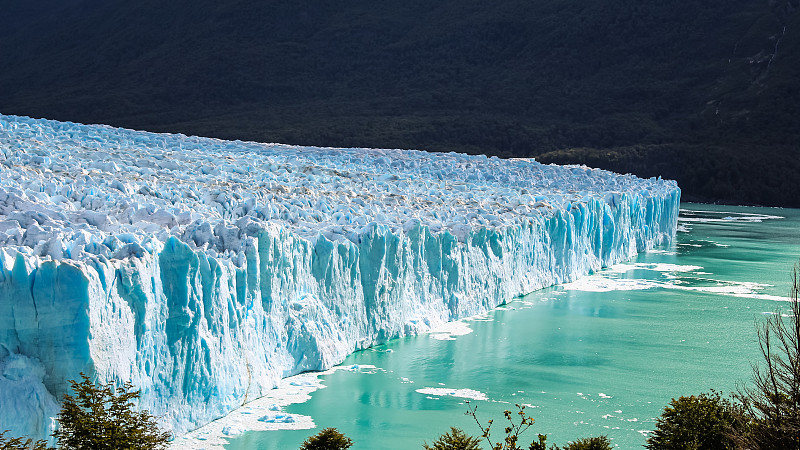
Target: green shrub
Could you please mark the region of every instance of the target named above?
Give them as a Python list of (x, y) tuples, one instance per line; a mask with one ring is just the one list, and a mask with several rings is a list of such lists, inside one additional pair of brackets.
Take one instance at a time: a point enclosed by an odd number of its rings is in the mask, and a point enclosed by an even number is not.
[(82, 382), (70, 381), (76, 396), (65, 394), (62, 409), (57, 418), (60, 427), (53, 433), (61, 449), (70, 450), (90, 449), (95, 450), (151, 450), (167, 448), (170, 435), (160, 431), (154, 417), (147, 411), (134, 411), (133, 401), (139, 397), (139, 391), (133, 391), (131, 382), (127, 382), (121, 387), (114, 389), (112, 383), (97, 386), (85, 375), (81, 374)]
[(717, 393), (713, 391), (711, 393), (673, 399), (656, 422), (656, 428), (652, 434), (647, 440), (645, 447), (652, 450), (690, 449), (695, 450), (719, 450), (736, 448), (735, 441), (733, 435), (736, 430), (741, 430), (747, 427), (749, 421), (742, 407), (722, 397)]
[(352, 446), (353, 444), (352, 440), (340, 432), (335, 428), (325, 428), (317, 434), (306, 439), (299, 449), (302, 450), (343, 450)]
[(583, 438), (570, 443), (560, 450), (610, 450), (613, 448), (607, 436), (601, 436), (597, 437)]
[(455, 427), (451, 427), (450, 431), (440, 436), (437, 440), (433, 442), (433, 446), (428, 446), (426, 442), (422, 447), (426, 450), (480, 450), (479, 439), (468, 435), (462, 430)]

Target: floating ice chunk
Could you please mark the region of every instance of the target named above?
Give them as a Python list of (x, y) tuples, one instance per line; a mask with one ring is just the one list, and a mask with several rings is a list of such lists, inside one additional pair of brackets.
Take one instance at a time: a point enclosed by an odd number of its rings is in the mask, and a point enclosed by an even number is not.
[(655, 281), (642, 279), (620, 279), (610, 278), (600, 275), (593, 275), (568, 283), (562, 285), (562, 289), (590, 292), (604, 292), (634, 290), (645, 290), (663, 286), (663, 284)]
[(274, 414), (268, 414), (261, 417), (258, 420), (262, 422), (269, 423), (293, 423), (297, 421), (294, 416), (290, 414), (280, 413)]
[[(599, 292), (644, 290), (656, 288), (699, 292), (736, 297), (780, 301), (788, 301), (788, 297), (762, 293), (760, 292), (771, 286), (753, 282), (743, 282), (695, 278), (688, 280), (672, 280), (668, 281), (645, 279), (613, 278), (615, 274), (626, 271), (627, 267), (614, 266), (612, 270), (598, 273), (560, 286), (565, 290), (572, 290), (590, 292)], [(652, 270), (684, 272), (703, 268), (698, 266), (687, 266), (657, 265), (658, 267)], [(653, 265), (645, 264), (645, 268)], [(696, 276), (703, 272), (695, 272)], [(634, 268), (636, 266), (626, 266)]]
[(431, 330), (429, 336), (438, 340), (454, 340), (456, 336), (461, 336), (472, 333), (473, 331), (468, 325), (468, 324), (462, 321), (456, 321), (443, 324)]
[(704, 267), (692, 265), (683, 265), (664, 263), (636, 263), (632, 264), (617, 264), (604, 271), (604, 273), (622, 273), (633, 270), (650, 270), (660, 272), (691, 272), (703, 269)]
[(422, 388), (415, 391), (419, 393), (435, 396), (446, 396), (476, 400), (488, 400), (488, 397), (482, 392), (470, 389), (460, 389), (438, 388)]
[(226, 426), (222, 428), (222, 433), (226, 436), (236, 436), (242, 433), (242, 430), (234, 426)]

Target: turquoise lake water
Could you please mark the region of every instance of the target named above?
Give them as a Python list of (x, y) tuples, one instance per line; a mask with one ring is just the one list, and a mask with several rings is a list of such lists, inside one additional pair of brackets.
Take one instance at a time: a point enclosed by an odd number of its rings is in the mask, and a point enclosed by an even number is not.
[(792, 266), (800, 255), (800, 210), (684, 204), (676, 243), (572, 284), (540, 290), (476, 319), (465, 321), (473, 332), (442, 341), (427, 335), (399, 340), (349, 356), (343, 365), (374, 365), (379, 369), (367, 371), (340, 371), (322, 377), (327, 388), (316, 391), (306, 403), (288, 406), (286, 412), (311, 416), (318, 427), (314, 430), (249, 432), (232, 441), (228, 449), (292, 449), (323, 427), (336, 427), (356, 442), (352, 449), (418, 449), (455, 425), (476, 436), (480, 432), (471, 417), (465, 416), (465, 399), (451, 394), (472, 396), (481, 420), (495, 418), (494, 438), (502, 437), (502, 412), (517, 403), (530, 405), (526, 411), (537, 421), (522, 439), (526, 445), (539, 433), (548, 434), (548, 442), (560, 445), (576, 438), (606, 434), (618, 448), (640, 448), (670, 398), (715, 390), (727, 393), (750, 379), (750, 363), (759, 361), (754, 325), (785, 304)]

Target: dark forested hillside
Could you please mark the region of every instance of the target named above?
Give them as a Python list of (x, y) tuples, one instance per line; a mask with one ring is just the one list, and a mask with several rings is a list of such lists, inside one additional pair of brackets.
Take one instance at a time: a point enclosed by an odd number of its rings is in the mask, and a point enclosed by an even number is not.
[(397, 147), (535, 157), (542, 162), (581, 163), (647, 176), (676, 178), (688, 199), (757, 204), (800, 206), (796, 177), (800, 165), (800, 1), (708, 0), (703, 2), (622, 0), (570, 1), (564, 0), (450, 1), (278, 1), (33, 0), (0, 3), (0, 109), (2, 113), (237, 139), (331, 146)]

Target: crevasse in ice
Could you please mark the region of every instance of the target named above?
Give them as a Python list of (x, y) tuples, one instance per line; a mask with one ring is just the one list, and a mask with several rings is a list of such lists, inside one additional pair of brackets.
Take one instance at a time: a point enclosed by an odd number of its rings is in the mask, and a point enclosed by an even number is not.
[(82, 371), (100, 381), (131, 381), (142, 391), (140, 406), (163, 418), (163, 424), (177, 434), (198, 427), (267, 392), (282, 377), (335, 365), (352, 352), (390, 339), (422, 332), (446, 321), (481, 313), (516, 296), (551, 284), (569, 281), (672, 239), (676, 228), (680, 191), (673, 181), (639, 178), (585, 167), (542, 165), (533, 160), (395, 150), (312, 148), (151, 133), (0, 115), (0, 427), (16, 435), (46, 437), (59, 407), (57, 401)]

